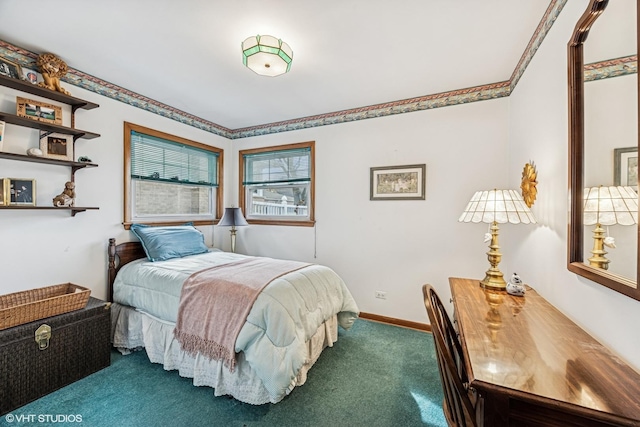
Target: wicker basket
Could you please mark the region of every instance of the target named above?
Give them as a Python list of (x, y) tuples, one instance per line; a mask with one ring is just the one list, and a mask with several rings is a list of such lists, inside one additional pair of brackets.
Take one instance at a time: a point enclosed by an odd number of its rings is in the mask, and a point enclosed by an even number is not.
[(71, 283), (67, 283), (3, 295), (0, 295), (0, 330), (35, 321), (40, 319), (57, 315), (84, 308), (89, 298), (91, 290)]

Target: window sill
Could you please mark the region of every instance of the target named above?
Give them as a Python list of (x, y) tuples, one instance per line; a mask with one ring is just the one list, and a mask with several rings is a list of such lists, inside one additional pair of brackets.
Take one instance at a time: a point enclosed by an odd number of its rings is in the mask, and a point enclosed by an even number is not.
[(164, 226), (179, 225), (183, 225), (188, 222), (193, 224), (195, 226), (200, 226), (215, 225), (220, 221), (217, 219), (215, 220), (176, 220), (160, 222), (147, 222), (143, 221), (129, 222), (123, 222), (124, 229), (129, 230), (132, 224), (143, 224), (151, 226)]
[(258, 219), (247, 219), (247, 222), (251, 225), (269, 225), (290, 226), (313, 227), (315, 224), (315, 220), (310, 220), (300, 221), (290, 220)]

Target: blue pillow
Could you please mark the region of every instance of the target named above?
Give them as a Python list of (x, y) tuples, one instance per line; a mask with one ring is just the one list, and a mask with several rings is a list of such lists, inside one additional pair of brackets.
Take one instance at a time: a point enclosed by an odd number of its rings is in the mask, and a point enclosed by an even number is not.
[(139, 239), (149, 260), (154, 262), (160, 261), (208, 252), (208, 249), (204, 242), (204, 237), (201, 232), (191, 225), (177, 226), (151, 226), (140, 224), (131, 224), (131, 230)]

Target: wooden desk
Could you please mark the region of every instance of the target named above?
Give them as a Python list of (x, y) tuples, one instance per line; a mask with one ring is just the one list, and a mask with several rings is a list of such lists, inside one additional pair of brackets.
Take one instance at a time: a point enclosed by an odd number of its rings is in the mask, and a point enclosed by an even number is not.
[[(488, 291), (480, 287), (479, 280), (450, 278), (456, 321), (469, 373), (470, 386), (477, 390), (480, 398), (478, 408), (482, 413), (485, 426), (640, 426), (640, 375), (584, 331), (529, 287), (524, 297), (515, 297), (503, 292)], [(635, 326), (627, 325), (630, 334), (638, 333)]]

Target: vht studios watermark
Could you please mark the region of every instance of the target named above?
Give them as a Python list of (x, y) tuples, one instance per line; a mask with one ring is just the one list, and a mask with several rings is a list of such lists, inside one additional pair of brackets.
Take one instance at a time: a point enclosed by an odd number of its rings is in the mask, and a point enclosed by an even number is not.
[(82, 415), (78, 414), (19, 414), (15, 415), (10, 413), (4, 416), (6, 422), (11, 423), (83, 423)]

